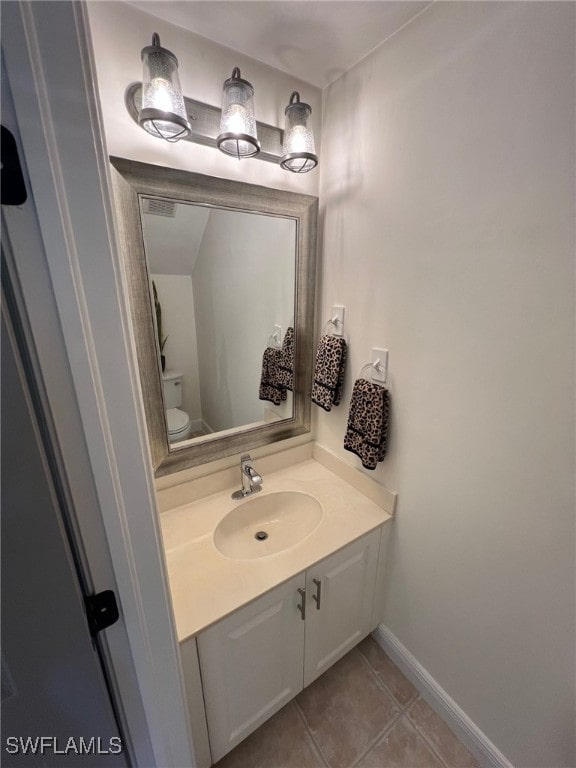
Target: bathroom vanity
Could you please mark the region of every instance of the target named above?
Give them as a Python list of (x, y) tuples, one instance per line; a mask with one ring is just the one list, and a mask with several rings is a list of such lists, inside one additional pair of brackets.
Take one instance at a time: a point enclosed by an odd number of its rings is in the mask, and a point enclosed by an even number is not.
[[(203, 768), (218, 760), (375, 628), (380, 618), (385, 523), (393, 512), (395, 496), (361, 472), (309, 442), (311, 419), (309, 384), (312, 378), (318, 201), (315, 197), (112, 157), (111, 167), (120, 241), (123, 252), (151, 452), (156, 477), (165, 552), (197, 762)], [(190, 306), (201, 307), (207, 284), (224, 299), (214, 314), (213, 300), (196, 341), (199, 362), (204, 348), (204, 371), (213, 371), (215, 345), (205, 327), (216, 320), (234, 333), (222, 347), (239, 354), (246, 364), (246, 338), (254, 357), (243, 369), (231, 358), (218, 358), (217, 375), (208, 386), (216, 407), (199, 436), (186, 440), (188, 416), (182, 394), (187, 377), (172, 377), (169, 388), (161, 357), (165, 338), (158, 319), (160, 303), (154, 284), (181, 272), (175, 263), (165, 261), (167, 230), (148, 220), (162, 211), (166, 221), (182, 215), (196, 222), (172, 255), (179, 265), (182, 252), (189, 258), (191, 240), (202, 241), (194, 260), (192, 284), (200, 287)], [(254, 497), (234, 501), (230, 495), (240, 487), (239, 465), (190, 481), (174, 478), (204, 465), (289, 440), (304, 441), (298, 447), (256, 458), (256, 471), (264, 477), (264, 488)], [(263, 352), (279, 341), (293, 337), (291, 396), (279, 411), (263, 410), (259, 394)], [(226, 407), (238, 392), (238, 381), (251, 378), (241, 408), (256, 400), (257, 411), (226, 421)], [(232, 307), (226, 286), (236, 285), (238, 263), (252, 282), (237, 292), (243, 305)], [(286, 229), (285, 270), (278, 272), (278, 236)], [(248, 308), (244, 296), (253, 294), (254, 274), (266, 288)], [(250, 309), (268, 310), (254, 326), (246, 325)], [(246, 269), (246, 255), (262, 250), (262, 260)], [(211, 236), (226, 230), (230, 236), (225, 248)], [(266, 225), (274, 226), (274, 232), (252, 238)], [(269, 260), (269, 242), (275, 242), (275, 260)], [(170, 427), (170, 410), (181, 422)], [(215, 290), (215, 279), (225, 275), (221, 288)], [(215, 254), (227, 258), (216, 268)], [(166, 293), (165, 314), (173, 305)], [(246, 237), (238, 238), (241, 220)]]
[[(162, 513), (161, 520), (171, 591), (191, 714), (193, 735), (201, 766), (216, 762), (365, 637), (380, 621), (385, 536), (394, 505), (395, 496), (355, 469), (318, 450), (317, 457), (330, 460), (331, 469), (313, 458), (267, 474), (260, 459), (254, 462), (264, 477), (264, 491), (240, 501), (231, 500), (232, 487)], [(336, 472), (341, 465), (365, 492), (369, 484), (377, 486), (373, 501)], [(204, 706), (208, 734), (202, 727)]]

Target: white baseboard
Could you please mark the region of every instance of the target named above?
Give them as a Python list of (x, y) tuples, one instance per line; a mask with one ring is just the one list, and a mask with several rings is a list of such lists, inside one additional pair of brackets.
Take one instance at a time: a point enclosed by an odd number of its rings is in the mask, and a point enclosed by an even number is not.
[(486, 736), (387, 627), (381, 623), (373, 633), (373, 637), (396, 665), (413, 684), (424, 698), (437, 713), (484, 768), (515, 768)]
[(194, 420), (190, 420), (190, 432), (201, 432), (204, 434), (210, 434), (214, 431), (206, 424), (206, 422), (201, 419), (196, 419)]

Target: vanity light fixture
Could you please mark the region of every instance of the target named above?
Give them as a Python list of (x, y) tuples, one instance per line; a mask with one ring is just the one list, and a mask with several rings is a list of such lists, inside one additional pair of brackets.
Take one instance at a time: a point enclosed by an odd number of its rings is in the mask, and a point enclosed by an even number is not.
[(307, 173), (318, 165), (318, 157), (316, 153), (312, 129), (308, 127), (307, 123), (311, 113), (311, 108), (308, 104), (301, 102), (299, 93), (295, 90), (291, 95), (289, 103), (285, 110), (285, 129), (280, 164), (283, 169), (296, 173)]
[(253, 157), (280, 165), (283, 169), (296, 173), (306, 173), (318, 165), (312, 130), (308, 125), (312, 107), (300, 101), (299, 93), (294, 91), (285, 110), (285, 130), (256, 120), (253, 101), (254, 89), (251, 83), (241, 77), (240, 68), (234, 67), (231, 77), (224, 81), (222, 109), (193, 99), (182, 94), (178, 72), (178, 61), (174, 54), (161, 46), (159, 34), (153, 33), (152, 44), (142, 49), (143, 77), (142, 82), (132, 82), (125, 90), (125, 106), (132, 120), (151, 135), (173, 143), (182, 140), (220, 149), (223, 153), (239, 159)]
[(177, 57), (170, 51), (161, 47), (159, 35), (155, 32), (152, 37), (152, 44), (142, 49), (141, 56), (143, 64), (142, 104), (138, 117), (139, 125), (152, 135), (170, 142), (175, 142), (190, 135), (191, 130), (179, 81)]
[(230, 78), (224, 82), (220, 132), (216, 141), (218, 149), (226, 154), (239, 158), (252, 157), (260, 153), (260, 144), (258, 140), (253, 100), (254, 90), (252, 85), (241, 77), (240, 69), (235, 67)]

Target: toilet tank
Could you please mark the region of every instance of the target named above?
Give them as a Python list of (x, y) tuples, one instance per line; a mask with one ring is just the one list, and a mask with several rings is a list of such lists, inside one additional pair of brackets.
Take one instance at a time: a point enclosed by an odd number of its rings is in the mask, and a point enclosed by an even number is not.
[(175, 408), (179, 408), (182, 404), (182, 373), (172, 370), (167, 370), (162, 373), (163, 381), (163, 385), (165, 404), (166, 409)]

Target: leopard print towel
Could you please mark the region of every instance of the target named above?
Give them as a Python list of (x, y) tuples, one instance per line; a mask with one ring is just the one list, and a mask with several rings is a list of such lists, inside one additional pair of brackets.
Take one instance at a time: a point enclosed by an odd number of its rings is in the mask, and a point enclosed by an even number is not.
[(278, 366), (278, 381), (281, 386), (288, 390), (293, 391), (294, 365), (294, 331), (293, 327), (287, 327), (282, 344), (281, 354), (278, 357), (277, 368)]
[(311, 398), (313, 402), (327, 411), (331, 411), (332, 405), (336, 406), (340, 403), (342, 392), (347, 351), (346, 341), (342, 338), (326, 334), (322, 336), (317, 350)]
[(354, 384), (349, 413), (347, 429), (344, 439), (344, 448), (358, 455), (364, 468), (374, 470), (378, 463), (384, 459), (386, 454), (390, 407), (390, 398), (388, 390), (364, 379), (358, 379)]
[(286, 400), (287, 394), (287, 388), (281, 381), (279, 366), (283, 356), (283, 351), (275, 348), (267, 347), (263, 354), (261, 379), (259, 391), (259, 399), (269, 401), (276, 405), (280, 405), (281, 401)]

